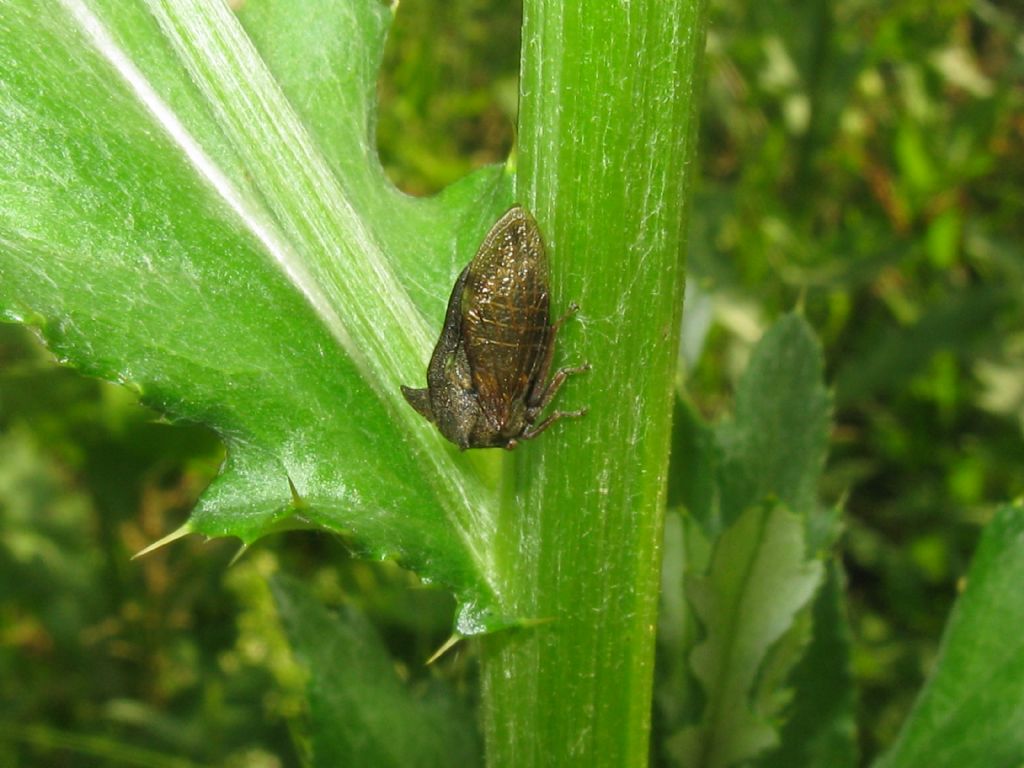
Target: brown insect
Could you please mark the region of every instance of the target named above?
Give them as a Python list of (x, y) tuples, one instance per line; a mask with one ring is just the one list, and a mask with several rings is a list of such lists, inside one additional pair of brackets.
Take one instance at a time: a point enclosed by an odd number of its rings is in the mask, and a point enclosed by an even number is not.
[(413, 408), (436, 425), (442, 434), (462, 449), (493, 447), (514, 448), (519, 441), (534, 438), (561, 418), (584, 416), (586, 409), (553, 412), (539, 423), (535, 423), (569, 375), (590, 369), (588, 364), (560, 369), (548, 380), (557, 332), (566, 319), (579, 308), (574, 305), (553, 325), (549, 319), (548, 265), (544, 245), (536, 223), (528, 212), (518, 205), (507, 211), (488, 233), (475, 256), (458, 277), (449, 300), (444, 325), (427, 369), (427, 388), (417, 389), (402, 386), (402, 393)]

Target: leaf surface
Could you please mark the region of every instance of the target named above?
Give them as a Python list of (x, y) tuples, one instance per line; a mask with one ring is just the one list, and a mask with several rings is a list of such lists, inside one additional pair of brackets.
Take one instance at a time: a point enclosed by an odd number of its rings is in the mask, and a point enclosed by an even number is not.
[(273, 530), (317, 525), (342, 534), (364, 555), (392, 558), (454, 588), (463, 605), (458, 628), (465, 633), (482, 631), (498, 622), (491, 557), (493, 492), (474, 469), (401, 399), (399, 384), (421, 384), (452, 276), (511, 197), (508, 174), (489, 168), (430, 201), (415, 201), (394, 190), (380, 171), (372, 141), (375, 73), (391, 13), (376, 2), (250, 3), (245, 17), (252, 39), (224, 4), (178, 0), (61, 0), (42, 11), (25, 0), (0, 6), (0, 115), (0, 311), (3, 317), (36, 325), (57, 357), (88, 374), (121, 382), (173, 418), (209, 423), (227, 443), (228, 461), (183, 530), (240, 537), (246, 544)]
[[(684, 766), (727, 766), (755, 758), (769, 759), (768, 747), (779, 746), (778, 755), (801, 747), (803, 732), (791, 743), (789, 730), (778, 727), (789, 717), (800, 718), (803, 704), (817, 693), (800, 670), (811, 661), (806, 656), (836, 650), (831, 628), (818, 625), (831, 620), (836, 606), (824, 594), (811, 601), (822, 578), (821, 552), (830, 545), (838, 531), (836, 510), (822, 510), (816, 497), (827, 446), (829, 398), (823, 383), (822, 351), (803, 317), (793, 314), (782, 318), (758, 343), (738, 386), (734, 419), (715, 425), (706, 424), (693, 406), (680, 397), (676, 402), (669, 501), (686, 507), (686, 589), (693, 611), (675, 622), (690, 630), (676, 639), (677, 654), (688, 659), (691, 677), (667, 663), (679, 692), (662, 691), (663, 713), (679, 733), (669, 741), (669, 752)], [(820, 735), (837, 754), (850, 747), (840, 721), (850, 713), (838, 699), (834, 722), (831, 718)], [(692, 627), (695, 621), (705, 627), (706, 635), (698, 644)], [(705, 539), (712, 546), (711, 564), (701, 552)], [(756, 623), (769, 617), (776, 622), (771, 631)], [(796, 521), (804, 528), (797, 536), (790, 528)], [(832, 725), (840, 729), (832, 743)], [(836, 660), (829, 670), (844, 668)]]
[(813, 549), (828, 537), (814, 531), (828, 524), (827, 518), (822, 520), (817, 499), (818, 485), (826, 454), (830, 412), (830, 399), (823, 382), (823, 362), (820, 347), (805, 319), (795, 313), (779, 320), (756, 346), (737, 389), (734, 420), (718, 426), (717, 432), (722, 458), (718, 466), (722, 522), (728, 526), (751, 505), (759, 503), (768, 496), (775, 496), (807, 520)]
[(1017, 505), (1002, 508), (986, 528), (966, 581), (966, 587), (957, 602), (946, 627), (939, 655), (933, 670), (894, 746), (874, 764), (876, 768), (909, 768), (923, 765), (932, 768), (1018, 768), (1024, 761), (1024, 631), (1024, 590), (1024, 507)]
[(755, 706), (755, 684), (772, 647), (789, 632), (798, 613), (809, 603), (822, 579), (822, 563), (806, 556), (802, 521), (779, 505), (764, 505), (752, 508), (723, 533), (714, 549), (708, 575), (691, 579), (687, 590), (696, 615), (705, 627), (706, 636), (691, 653), (691, 665), (707, 696), (700, 725), (685, 728), (671, 740), (669, 748), (680, 764), (692, 768), (724, 768), (749, 759), (775, 743), (778, 736), (767, 718), (773, 713)]
[(361, 613), (348, 606), (334, 615), (323, 608), (299, 581), (276, 575), (271, 588), (295, 658), (305, 670), (309, 712), (309, 741), (313, 766), (331, 767), (365, 765), (380, 768), (442, 768), (453, 765), (470, 767), (480, 763), (480, 748), (469, 711), (464, 711), (448, 690), (437, 683), (417, 693), (401, 682), (379, 636)]
[(834, 561), (828, 565), (826, 580), (816, 597), (813, 607), (813, 634), (805, 653), (792, 672), (788, 682), (792, 687), (792, 696), (784, 724), (780, 729), (780, 747), (754, 763), (759, 768), (789, 768), (794, 765), (809, 768), (852, 768), (857, 765), (854, 690), (850, 665), (851, 643), (849, 623), (845, 611), (844, 591), (845, 583), (839, 563)]

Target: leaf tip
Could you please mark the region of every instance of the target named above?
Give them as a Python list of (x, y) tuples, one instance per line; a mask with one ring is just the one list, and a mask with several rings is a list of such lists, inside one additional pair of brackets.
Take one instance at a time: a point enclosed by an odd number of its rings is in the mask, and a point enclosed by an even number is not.
[(464, 639), (462, 635), (454, 632), (425, 663), (426, 667), (432, 664), (440, 658), (452, 648)]
[(228, 564), (229, 568), (235, 565), (242, 557), (246, 553), (249, 548), (249, 544), (244, 542), (243, 542)]
[(133, 561), (188, 535), (194, 532), (189, 522), (181, 526), (181, 527), (152, 543), (141, 550), (131, 557)]
[(287, 478), (290, 491), (293, 509), (300, 510), (306, 508), (306, 503), (294, 484), (294, 483), (289, 475)]

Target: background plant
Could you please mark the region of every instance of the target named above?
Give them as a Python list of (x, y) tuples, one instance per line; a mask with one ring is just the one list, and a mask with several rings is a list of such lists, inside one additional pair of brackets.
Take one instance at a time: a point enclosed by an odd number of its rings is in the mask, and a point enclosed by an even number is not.
[[(861, 692), (858, 721), (866, 757), (891, 740), (921, 680), (990, 503), (1020, 493), (1020, 314), (1019, 223), (1014, 213), (1021, 186), (1019, 110), (1020, 21), (997, 6), (953, 4), (873, 9), (840, 3), (769, 9), (764, 15), (718, 3), (709, 46), (702, 184), (697, 196), (689, 260), (699, 292), (688, 306), (686, 389), (701, 411), (718, 414), (752, 342), (778, 313), (798, 300), (823, 341), (827, 379), (837, 383), (832, 458), (822, 478), (825, 502), (849, 493), (844, 555), (850, 581), (854, 674)], [(269, 685), (268, 669), (289, 680), (268, 638), (266, 596), (245, 574), (272, 567), (264, 558), (241, 561), (232, 574), (234, 594), (218, 587), (227, 551), (217, 559), (187, 543), (125, 568), (124, 556), (176, 526), (219, 462), (220, 449), (205, 431), (152, 423), (121, 392), (53, 370), (23, 336), (5, 328), (3, 415), (8, 494), (4, 496), (5, 596), (6, 679), (15, 681), (4, 707), (16, 739), (4, 742), (17, 759), (33, 749), (69, 748), (127, 760), (131, 744), (211, 762), (291, 759), (282, 722), (297, 706)], [(455, 136), (500, 162), (509, 144), (515, 77), (514, 13), (470, 3), (446, 3), (447, 17), (410, 2), (397, 17), (382, 93), (390, 95), (379, 130), (389, 168), (410, 190), (429, 191), (460, 175), (471, 155)], [(359, 563), (319, 568), (345, 557), (338, 540), (292, 533), (260, 544), (290, 570), (304, 574), (326, 600), (360, 603), (382, 629), (386, 644), (417, 685), (443, 673), (471, 690), (464, 656), (439, 669), (423, 670), (421, 659), (442, 640), (448, 626), (444, 595), (404, 591), (404, 575)], [(476, 80), (461, 99), (451, 87), (439, 98), (425, 71), (450, 84), (461, 71)], [(457, 128), (420, 128), (424, 110)], [(451, 142), (447, 148), (418, 145), (419, 136)], [(463, 32), (469, 44), (453, 44), (450, 30)], [(80, 664), (82, 648), (101, 664)], [(83, 545), (82, 530), (102, 548)]]

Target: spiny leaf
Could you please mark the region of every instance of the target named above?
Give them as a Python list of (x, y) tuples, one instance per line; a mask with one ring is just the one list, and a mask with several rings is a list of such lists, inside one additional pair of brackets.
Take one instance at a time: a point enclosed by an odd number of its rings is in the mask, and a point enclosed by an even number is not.
[(813, 637), (804, 655), (789, 677), (793, 699), (788, 709), (786, 721), (780, 732), (781, 741), (780, 748), (756, 762), (757, 768), (790, 768), (795, 765), (810, 768), (852, 768), (857, 765), (856, 732), (853, 716), (854, 696), (850, 656), (851, 636), (843, 600), (845, 582), (838, 561), (834, 560), (827, 568), (827, 577), (815, 600), (813, 608)]
[(686, 591), (706, 632), (705, 638), (693, 651), (690, 658), (694, 673), (704, 688), (706, 703), (700, 724), (686, 728), (670, 740), (669, 750), (681, 765), (691, 768), (726, 768), (753, 757), (777, 741), (777, 734), (769, 719), (776, 712), (756, 708), (756, 681), (773, 646), (789, 632), (798, 613), (808, 605), (822, 579), (822, 563), (806, 556), (802, 521), (777, 504), (750, 508), (718, 539), (707, 576), (692, 578)]
[[(686, 507), (687, 539), (694, 539), (697, 529), (714, 544), (715, 558), (709, 572), (703, 563), (688, 557), (689, 588), (695, 614), (684, 625), (689, 626), (710, 610), (707, 591), (715, 584), (715, 566), (722, 570), (723, 552), (736, 547), (737, 516), (749, 527), (751, 508), (780, 503), (792, 511), (791, 519), (803, 520), (805, 553), (793, 552), (791, 562), (780, 561), (775, 577), (785, 579), (786, 569), (828, 546), (838, 530), (835, 510), (822, 511), (816, 497), (827, 443), (829, 397), (822, 381), (823, 369), (821, 350), (804, 318), (795, 314), (782, 318), (757, 345), (738, 387), (735, 418), (714, 427), (705, 423), (693, 407), (681, 399), (677, 401), (673, 433), (673, 464), (669, 486), (670, 501)], [(790, 704), (805, 692), (789, 676), (802, 659), (817, 629), (810, 604), (793, 605), (785, 592), (760, 591), (764, 578), (743, 580), (732, 594), (712, 601), (714, 620), (754, 599), (764, 612), (776, 611), (786, 617), (784, 631), (760, 649), (753, 668), (757, 677), (741, 681), (740, 690), (723, 691), (716, 676), (725, 673), (716, 666), (725, 658), (731, 664), (732, 634), (712, 631), (691, 655), (692, 633), (676, 648), (680, 657), (689, 656), (691, 671), (703, 685), (676, 671), (678, 690), (674, 697), (666, 693), (666, 713), (676, 726), (695, 720), (692, 713), (702, 687), (708, 700), (701, 723), (682, 731), (672, 743), (673, 753), (695, 759), (694, 765), (724, 765), (750, 757), (779, 742), (775, 720), (796, 709)], [(738, 561), (732, 565), (742, 574), (747, 562), (735, 552)], [(722, 711), (734, 713), (742, 725), (730, 723)], [(726, 695), (733, 697), (723, 710), (720, 700)], [(731, 708), (739, 700), (746, 709)], [(750, 547), (765, 545), (750, 539)], [(820, 565), (807, 560), (818, 571)]]
[[(254, 540), (274, 530), (315, 525), (339, 532), (370, 557), (389, 556), (455, 589), (463, 604), (460, 632), (480, 632), (497, 622), (491, 556), (493, 492), (400, 397), (399, 384), (420, 382), (429, 351), (441, 309), (457, 264), (468, 261), (476, 240), (509, 200), (510, 180), (499, 170), (487, 170), (432, 201), (410, 201), (390, 186), (379, 169), (372, 145), (373, 85), (390, 13), (371, 0), (338, 9), (334, 3), (305, 1), (300, 10), (319, 19), (312, 26), (297, 15), (285, 20), (285, 4), (254, 1), (245, 18), (277, 69), (268, 65), (226, 5), (175, 0), (61, 0), (42, 13), (32, 1), (0, 6), (0, 109), (5, 127), (0, 143), (0, 310), (4, 318), (37, 325), (57, 356), (88, 374), (122, 382), (172, 417), (211, 424), (227, 443), (229, 460), (186, 526), (190, 531)], [(310, 75), (320, 64), (329, 67), (317, 80)]]
[(722, 523), (727, 526), (752, 505), (769, 496), (774, 496), (805, 518), (812, 536), (812, 547), (816, 548), (830, 538), (828, 521), (821, 521), (817, 497), (820, 475), (826, 457), (830, 399), (823, 383), (823, 362), (820, 347), (805, 319), (795, 313), (784, 317), (769, 330), (755, 348), (737, 390), (734, 420), (716, 428), (722, 455), (719, 472)]

